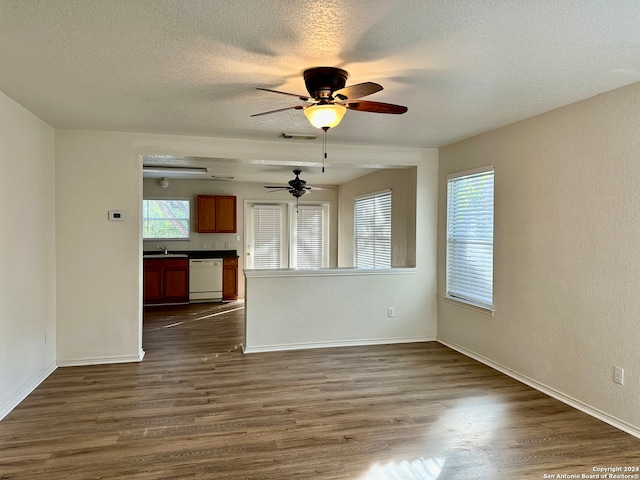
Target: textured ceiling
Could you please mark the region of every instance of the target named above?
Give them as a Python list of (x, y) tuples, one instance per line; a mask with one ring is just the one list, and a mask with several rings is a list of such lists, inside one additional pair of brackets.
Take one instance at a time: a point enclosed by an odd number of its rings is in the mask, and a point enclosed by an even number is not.
[(277, 139), (281, 132), (316, 133), (299, 109), (251, 119), (250, 114), (297, 104), (295, 98), (255, 90), (257, 86), (306, 94), (301, 74), (304, 69), (322, 65), (342, 67), (351, 74), (347, 84), (373, 80), (385, 88), (366, 99), (408, 105), (409, 112), (400, 116), (349, 111), (341, 124), (331, 132), (331, 142), (432, 147), (444, 145), (640, 80), (640, 2), (636, 0), (456, 0), (442, 1), (410, 0), (245, 0), (240, 2), (203, 0), (0, 0), (0, 90), (56, 128), (146, 132), (265, 139)]

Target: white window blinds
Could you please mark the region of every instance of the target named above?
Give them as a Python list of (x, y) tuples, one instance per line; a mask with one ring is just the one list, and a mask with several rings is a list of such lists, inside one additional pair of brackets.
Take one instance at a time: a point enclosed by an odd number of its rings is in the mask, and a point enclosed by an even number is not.
[(323, 206), (303, 206), (298, 206), (295, 244), (295, 256), (297, 268), (320, 268), (324, 266), (323, 233)]
[(245, 222), (247, 233), (247, 268), (254, 269), (303, 268), (321, 268), (329, 266), (329, 204), (314, 204), (300, 205), (296, 210), (296, 204), (291, 202), (274, 203), (264, 204), (249, 202)]
[(391, 264), (391, 190), (357, 197), (354, 204), (354, 216), (355, 256), (354, 263), (356, 268), (389, 268)]
[(258, 269), (274, 269), (281, 268), (281, 262), (283, 245), (282, 224), (282, 208), (277, 205), (253, 205), (253, 243), (253, 268)]
[(470, 171), (448, 176), (447, 202), (447, 295), (483, 307), (493, 307), (493, 230), (494, 208), (494, 173), (492, 167)]

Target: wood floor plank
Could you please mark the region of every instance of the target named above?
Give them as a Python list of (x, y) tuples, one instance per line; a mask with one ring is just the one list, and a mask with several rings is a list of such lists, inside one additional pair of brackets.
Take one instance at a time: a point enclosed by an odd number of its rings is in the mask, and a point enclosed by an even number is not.
[(244, 479), (357, 479), (361, 480), (536, 479), (559, 474), (590, 474), (596, 466), (640, 466), (640, 441), (439, 344), (427, 343), (322, 349), (242, 355), (243, 321), (242, 303), (146, 308), (143, 339), (146, 356), (142, 363), (60, 368), (44, 381), (26, 400), (0, 423), (0, 479), (104, 479)]

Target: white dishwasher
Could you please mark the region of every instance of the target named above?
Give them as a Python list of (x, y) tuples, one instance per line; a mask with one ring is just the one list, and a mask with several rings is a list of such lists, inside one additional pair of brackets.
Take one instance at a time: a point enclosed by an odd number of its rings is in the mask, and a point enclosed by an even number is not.
[(204, 302), (218, 302), (222, 300), (223, 270), (223, 259), (207, 259), (191, 259), (189, 263), (189, 300), (191, 303)]

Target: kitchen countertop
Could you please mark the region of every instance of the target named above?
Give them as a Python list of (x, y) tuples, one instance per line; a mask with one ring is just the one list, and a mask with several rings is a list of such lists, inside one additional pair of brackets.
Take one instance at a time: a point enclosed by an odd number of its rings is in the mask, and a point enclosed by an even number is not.
[[(238, 258), (237, 250), (173, 250), (169, 249), (168, 254), (186, 254), (190, 259), (215, 258)], [(153, 255), (163, 259), (163, 253), (157, 249), (155, 250), (147, 250), (143, 251), (143, 255)]]

